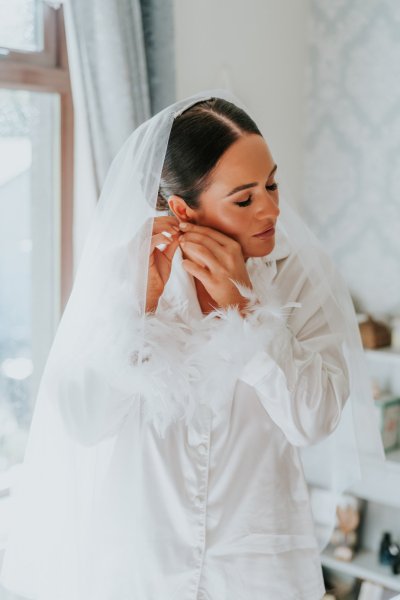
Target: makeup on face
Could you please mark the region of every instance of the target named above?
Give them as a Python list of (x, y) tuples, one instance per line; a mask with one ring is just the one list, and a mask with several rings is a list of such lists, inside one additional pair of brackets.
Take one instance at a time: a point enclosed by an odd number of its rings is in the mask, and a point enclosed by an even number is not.
[(261, 233), (254, 235), (253, 237), (260, 239), (268, 239), (274, 236), (275, 232), (275, 227), (273, 226)]
[(214, 172), (212, 183), (201, 196), (199, 208), (193, 211), (189, 210), (188, 219), (194, 218), (199, 225), (211, 227), (231, 237), (240, 243), (244, 256), (262, 256), (272, 250), (275, 242), (275, 227), (280, 212), (279, 207), (278, 184), (274, 178), (278, 167), (272, 156), (264, 139), (258, 135), (243, 136), (227, 150)]

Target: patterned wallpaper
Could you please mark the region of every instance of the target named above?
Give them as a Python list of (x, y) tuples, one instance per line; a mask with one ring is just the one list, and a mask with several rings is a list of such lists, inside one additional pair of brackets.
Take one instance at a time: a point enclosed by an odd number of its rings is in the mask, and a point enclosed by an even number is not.
[(369, 311), (377, 317), (400, 313), (400, 0), (311, 0), (306, 100), (307, 111), (306, 118), (305, 192), (301, 208), (307, 221), (329, 251), (348, 283), (354, 299), (360, 309)]

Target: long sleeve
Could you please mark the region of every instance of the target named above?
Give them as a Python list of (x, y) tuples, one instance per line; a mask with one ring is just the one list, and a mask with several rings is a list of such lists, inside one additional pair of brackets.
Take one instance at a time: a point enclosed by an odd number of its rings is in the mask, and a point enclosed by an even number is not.
[(103, 380), (93, 368), (81, 366), (77, 366), (69, 376), (59, 380), (58, 389), (58, 406), (65, 427), (69, 435), (83, 445), (90, 446), (112, 435), (119, 429), (132, 406), (133, 399), (132, 395), (123, 394), (111, 386), (108, 382)]
[[(322, 298), (320, 289), (313, 289), (309, 281), (302, 277), (299, 271), (295, 277), (294, 269), (297, 263), (293, 261), (283, 273), (278, 273), (276, 286), (285, 277), (284, 285), (288, 288), (288, 281), (295, 281), (290, 294), (286, 288), (285, 296), (302, 305), (295, 309), (285, 324), (279, 328), (274, 338), (251, 357), (240, 374), (240, 379), (253, 387), (266, 411), (292, 444), (298, 446), (305, 446), (313, 444), (325, 438), (337, 427), (345, 404), (349, 396), (349, 376), (343, 348), (344, 335), (340, 331), (341, 321), (338, 309), (331, 300)], [(331, 315), (336, 314), (337, 332), (331, 332), (322, 305)], [(268, 327), (267, 320), (263, 326)]]
[[(327, 299), (323, 300), (321, 290), (314, 288), (303, 274), (296, 259), (290, 257), (281, 261), (274, 281), (264, 276), (267, 271), (266, 263), (258, 264), (258, 271), (252, 275), (253, 290), (238, 286), (240, 290), (251, 299), (252, 308), (244, 318), (235, 307), (216, 309), (204, 317), (192, 294), (191, 312), (187, 311), (188, 275), (178, 271), (186, 277), (182, 304), (178, 303), (181, 282), (174, 281), (169, 299), (162, 296), (156, 312), (140, 318), (127, 312), (117, 328), (114, 321), (107, 332), (107, 318), (96, 329), (97, 334), (86, 344), (84, 356), (78, 355), (66, 365), (59, 383), (58, 399), (63, 420), (70, 434), (82, 443), (89, 445), (117, 433), (133, 407), (140, 405), (141, 417), (146, 421), (151, 421), (162, 436), (171, 422), (183, 419), (188, 423), (200, 405), (206, 403), (214, 413), (231, 400), (239, 379), (253, 386), (265, 410), (291, 443), (298, 446), (311, 445), (329, 435), (336, 427), (349, 394), (349, 382), (340, 329), (340, 311)], [(325, 310), (336, 311), (337, 328), (331, 333), (325, 316)]]
[(282, 316), (275, 315), (264, 303), (250, 315), (243, 318), (235, 308), (210, 312), (187, 341), (187, 352), (193, 356), (197, 371), (202, 374), (196, 385), (196, 392), (199, 399), (212, 398), (212, 408), (218, 411), (218, 405), (226, 402), (227, 397), (231, 396), (238, 379), (253, 386), (263, 406), (271, 418), (282, 431), (290, 443), (297, 446), (304, 446), (314, 444), (331, 433), (339, 422), (342, 410), (349, 395), (348, 371), (342, 350), (342, 336), (329, 332), (320, 311), (316, 311), (313, 318), (314, 330), (310, 329), (312, 321), (308, 322), (306, 339), (299, 339)]
[(185, 343), (188, 334), (186, 325), (180, 321), (175, 310), (166, 308), (158, 314), (148, 313), (141, 318), (131, 313), (128, 327), (121, 327), (117, 336), (114, 331), (107, 333), (106, 324), (98, 330), (98, 336), (85, 343), (84, 354), (70, 353), (66, 364), (56, 370), (57, 404), (63, 422), (70, 436), (85, 445), (92, 445), (117, 433), (134, 405), (142, 404), (142, 418), (152, 420), (161, 433), (169, 421), (180, 417), (183, 405), (190, 401), (190, 365), (185, 352)]
[(323, 317), (316, 313), (314, 317), (316, 326), (321, 324), (307, 340), (299, 341), (289, 326), (281, 332), (281, 348), (275, 343), (269, 344), (268, 348), (257, 353), (245, 366), (240, 376), (243, 381), (254, 387), (264, 408), (292, 444), (298, 446), (306, 446), (322, 440), (335, 429), (340, 419), (341, 413), (349, 394), (349, 387), (347, 367), (343, 356), (340, 337), (324, 329)]

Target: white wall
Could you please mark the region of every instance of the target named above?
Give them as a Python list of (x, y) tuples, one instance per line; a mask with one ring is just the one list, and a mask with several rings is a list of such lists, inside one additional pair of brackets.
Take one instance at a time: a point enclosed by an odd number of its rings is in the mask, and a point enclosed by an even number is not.
[(291, 201), (297, 205), (303, 188), (303, 134), (306, 61), (307, 20), (309, 9), (309, 0), (252, 0), (248, 2), (237, 0), (202, 1), (186, 0), (174, 0), (175, 53), (176, 57), (176, 98), (180, 99), (201, 90), (226, 84), (224, 69), (227, 75), (232, 91), (245, 103), (263, 134), (279, 167), (278, 179), (285, 181), (291, 193)]

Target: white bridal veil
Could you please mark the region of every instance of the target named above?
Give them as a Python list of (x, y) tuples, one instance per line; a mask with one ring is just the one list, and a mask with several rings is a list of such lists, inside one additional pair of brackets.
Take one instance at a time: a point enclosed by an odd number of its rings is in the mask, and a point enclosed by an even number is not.
[[(216, 96), (232, 102), (250, 114), (242, 102), (226, 89), (210, 89), (173, 103), (136, 128), (125, 142), (110, 167), (78, 267), (72, 291), (58, 327), (41, 379), (20, 479), (13, 493), (14, 514), (0, 579), (4, 586), (22, 595), (39, 600), (89, 600), (95, 576), (96, 552), (91, 532), (106, 525), (96, 518), (96, 507), (106, 494), (112, 495), (113, 471), (119, 467), (113, 459), (119, 428), (129, 409), (139, 402), (151, 373), (145, 341), (137, 352), (137, 340), (141, 338), (146, 319), (145, 310), (148, 259), (153, 219), (161, 214), (156, 208), (161, 173), (173, 119), (196, 102)], [(311, 482), (340, 495), (364, 475), (364, 464), (372, 458), (384, 461), (384, 453), (375, 415), (372, 396), (354, 308), (346, 285), (316, 238), (291, 207), (281, 192), (277, 242), (283, 238), (297, 257), (317, 295), (331, 332), (340, 334), (345, 341), (343, 347), (350, 375), (350, 393), (339, 424), (330, 436), (318, 444), (300, 449), (306, 477)], [(112, 556), (119, 562), (131, 561), (118, 533), (133, 519), (128, 506), (126, 512), (106, 515)], [(163, 394), (155, 390), (153, 399), (155, 412)], [(330, 537), (332, 522), (324, 537), (322, 548)], [(77, 427), (73, 430), (65, 425), (72, 422), (72, 413)], [(78, 435), (81, 424), (86, 432), (84, 440)], [(107, 427), (97, 427), (103, 419)]]

